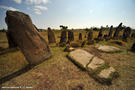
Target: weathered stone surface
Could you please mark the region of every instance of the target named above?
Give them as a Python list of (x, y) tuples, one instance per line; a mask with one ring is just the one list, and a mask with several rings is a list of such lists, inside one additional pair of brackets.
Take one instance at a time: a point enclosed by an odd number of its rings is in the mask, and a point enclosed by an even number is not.
[(47, 44), (47, 43), (44, 39), (38, 32), (32, 23), (32, 21), (30, 17), (28, 15), (21, 12), (15, 11), (7, 11), (6, 14), (6, 18), (5, 20), (8, 26), (8, 32), (12, 37), (12, 38), (17, 45), (21, 50), (26, 58), (30, 64), (37, 64), (43, 61), (48, 58), (52, 55), (49, 47)]
[(36, 30), (39, 32), (39, 30), (36, 26), (36, 25), (33, 24)]
[(106, 52), (115, 52), (120, 51), (120, 49), (116, 47), (112, 46), (104, 45), (97, 45), (94, 47), (101, 51)]
[(89, 31), (87, 41), (88, 39), (88, 43), (87, 44), (89, 45), (94, 43), (93, 38), (93, 32), (91, 31)]
[(12, 36), (11, 36), (9, 32), (6, 32), (6, 34), (8, 41), (8, 47), (11, 48), (17, 47), (17, 45), (14, 40)]
[(135, 52), (135, 44), (134, 42), (131, 48), (131, 51)]
[(124, 29), (123, 36), (123, 41), (127, 41), (127, 38), (129, 38), (131, 34), (131, 29), (132, 28), (128, 27)]
[(99, 32), (98, 37), (97, 37), (99, 40), (102, 39), (103, 35), (102, 30), (103, 32), (102, 27)]
[(68, 39), (69, 41), (73, 41), (74, 39), (74, 35), (72, 31), (68, 31)]
[(103, 32), (102, 28), (101, 28), (98, 34), (98, 36), (99, 37), (95, 38), (96, 42), (102, 41), (103, 39), (103, 35), (102, 30)]
[(133, 38), (135, 38), (135, 31), (134, 31), (131, 36)]
[(64, 30), (61, 32), (60, 43), (59, 42), (60, 46), (65, 46), (66, 44), (67, 38), (67, 34), (65, 30)]
[(83, 68), (86, 68), (87, 65), (91, 59), (92, 59), (93, 55), (84, 50), (78, 49), (76, 50), (75, 50), (71, 52), (70, 52), (68, 56), (73, 60), (78, 63), (82, 65)]
[(108, 36), (109, 39), (112, 38), (113, 29), (113, 25), (112, 27), (111, 25)]
[(103, 66), (105, 64), (104, 60), (101, 59), (97, 57), (94, 57), (90, 63), (87, 67), (88, 67), (88, 69), (94, 70), (98, 68), (99, 67)]
[(117, 27), (113, 37), (115, 39), (117, 39), (119, 35), (119, 33), (122, 27), (122, 23), (120, 23), (118, 27)]
[(78, 50), (75, 50), (69, 53), (68, 57), (78, 66), (86, 70), (90, 76), (94, 77), (93, 78), (101, 83), (106, 84), (110, 84), (112, 80), (113, 79), (117, 77), (119, 75), (113, 67), (110, 67), (107, 63), (106, 64), (104, 60), (97, 57), (93, 55), (86, 51), (80, 49), (76, 49)]
[(82, 33), (79, 33), (79, 40), (82, 40)]
[(100, 78), (108, 79), (110, 75), (116, 71), (113, 67), (111, 67), (106, 69), (105, 69), (101, 71), (98, 75)]
[(48, 42), (51, 43), (56, 43), (55, 35), (54, 32), (50, 29), (52, 28), (48, 28)]

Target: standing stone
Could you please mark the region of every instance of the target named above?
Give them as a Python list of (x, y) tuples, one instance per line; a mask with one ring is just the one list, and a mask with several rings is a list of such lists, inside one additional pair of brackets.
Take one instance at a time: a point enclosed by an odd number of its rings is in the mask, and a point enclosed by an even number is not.
[(55, 35), (54, 32), (50, 29), (52, 28), (48, 28), (48, 42), (51, 43), (56, 43)]
[(120, 23), (118, 27), (117, 27), (113, 37), (115, 39), (117, 39), (122, 26), (122, 23)]
[(131, 29), (132, 28), (128, 27), (124, 29), (123, 36), (123, 41), (127, 41), (127, 38), (129, 38), (131, 34)]
[(14, 40), (10, 33), (8, 32), (6, 32), (6, 35), (8, 40), (8, 44), (9, 46), (7, 47), (12, 48), (17, 47), (17, 45)]
[(74, 35), (72, 31), (68, 31), (68, 39), (69, 41), (73, 41), (74, 39)]
[(102, 28), (101, 28), (98, 35), (98, 39), (101, 39), (103, 35), (102, 32)]
[(84, 47), (86, 43), (86, 40), (84, 40), (81, 45), (81, 47)]
[(93, 37), (93, 32), (91, 31), (89, 31), (87, 41), (88, 39), (88, 43), (86, 44), (93, 44), (93, 39), (92, 41)]
[(112, 38), (113, 29), (113, 25), (112, 27), (111, 25), (108, 36), (109, 39)]
[(135, 32), (133, 32), (131, 36), (133, 38), (135, 38)]
[(71, 38), (72, 42), (74, 39), (74, 35), (73, 30), (71, 34), (72, 40)]
[(131, 51), (135, 52), (135, 44), (134, 42), (131, 48)]
[(59, 42), (60, 46), (65, 46), (66, 45), (67, 35), (65, 34), (67, 34), (65, 30), (64, 30), (61, 32), (60, 43)]
[(49, 47), (47, 44), (47, 43), (44, 39), (38, 32), (32, 23), (32, 21), (30, 17), (28, 17), (30, 16), (21, 12), (15, 11), (8, 11), (6, 12), (6, 16), (5, 20), (7, 24), (8, 28), (8, 34), (9, 32), (13, 40), (21, 50), (29, 63), (30, 64), (35, 65), (40, 63), (51, 56), (52, 55)]
[(102, 28), (101, 28), (98, 34), (98, 37), (94, 39), (97, 41), (97, 42), (103, 40)]
[(79, 33), (79, 40), (82, 40), (82, 33)]

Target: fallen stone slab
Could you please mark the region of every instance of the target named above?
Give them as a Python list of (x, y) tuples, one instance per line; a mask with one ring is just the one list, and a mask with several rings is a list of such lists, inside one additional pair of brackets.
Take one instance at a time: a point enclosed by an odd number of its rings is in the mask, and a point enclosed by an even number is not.
[(108, 84), (110, 84), (113, 79), (118, 77), (119, 75), (117, 71), (116, 73), (116, 70), (112, 67), (108, 67), (110, 68), (104, 69), (97, 75), (97, 77), (99, 82), (104, 83), (104, 82)]
[(113, 46), (103, 45), (96, 45), (95, 48), (96, 48), (100, 51), (106, 52), (110, 53), (108, 52), (119, 52), (121, 50), (118, 48)]
[(111, 82), (113, 79), (114, 78), (118, 76), (118, 74), (114, 68), (109, 66), (108, 62), (107, 64), (103, 59), (97, 57), (92, 54), (91, 54), (88, 52), (84, 50), (80, 49), (75, 49), (77, 50), (71, 51), (68, 55), (68, 56), (73, 62), (76, 65), (82, 68), (87, 71), (89, 75), (99, 82), (103, 84), (111, 84)]
[(113, 67), (111, 67), (106, 69), (105, 69), (101, 71), (98, 75), (100, 78), (107, 78), (105, 79), (109, 78), (110, 74), (116, 71)]
[(97, 57), (94, 57), (88, 65), (87, 68), (90, 70), (94, 70), (98, 68), (99, 67), (103, 66), (105, 63), (105, 61)]
[(68, 57), (72, 60), (83, 68), (87, 68), (86, 67), (91, 59), (93, 58), (93, 55), (84, 50), (80, 49), (76, 49), (78, 50), (75, 50), (69, 53)]

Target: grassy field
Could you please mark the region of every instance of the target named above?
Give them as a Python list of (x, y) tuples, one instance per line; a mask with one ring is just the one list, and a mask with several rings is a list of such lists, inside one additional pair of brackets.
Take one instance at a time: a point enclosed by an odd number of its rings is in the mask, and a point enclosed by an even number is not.
[[(83, 71), (74, 65), (66, 56), (68, 54), (67, 52), (63, 52), (64, 48), (65, 47), (56, 47), (56, 45), (50, 45), (53, 55), (51, 58), (36, 66), (27, 72), (24, 73), (2, 84), (2, 86), (13, 86), (20, 87), (21, 86), (34, 87), (30, 90), (80, 90), (76, 88), (78, 88), (86, 90), (135, 90), (135, 53), (134, 53), (129, 50), (135, 40), (128, 40), (128, 42), (122, 42), (123, 44), (124, 45), (120, 46), (116, 44), (110, 43), (114, 40), (109, 40), (111, 41), (102, 41), (98, 43), (98, 44), (105, 44), (115, 46), (120, 48), (122, 52), (118, 53), (105, 53), (97, 51), (97, 55), (101, 58), (102, 58), (119, 72), (120, 76), (120, 77), (114, 80), (113, 79), (112, 85), (103, 85), (97, 82), (90, 76), (89, 76), (87, 72)], [(3, 50), (0, 50), (0, 78), (4, 77), (25, 67), (28, 63), (23, 55), (20, 50), (14, 48), (9, 50), (8, 46), (8, 42), (5, 33), (1, 32), (0, 35), (0, 46)], [(80, 32), (83, 34), (83, 40), (85, 39), (84, 36), (86, 32), (84, 31), (74, 31), (75, 39), (74, 43), (75, 42), (79, 42), (78, 43), (81, 41), (78, 41), (78, 36)], [(55, 31), (55, 35), (57, 43), (59, 42), (60, 38), (60, 31)], [(43, 37), (47, 40), (47, 32), (40, 32)], [(92, 45), (87, 45), (83, 48), (88, 48), (93, 46), (97, 44), (96, 43)], [(97, 37), (98, 32), (94, 32), (94, 37)], [(108, 33), (106, 30), (104, 33)]]

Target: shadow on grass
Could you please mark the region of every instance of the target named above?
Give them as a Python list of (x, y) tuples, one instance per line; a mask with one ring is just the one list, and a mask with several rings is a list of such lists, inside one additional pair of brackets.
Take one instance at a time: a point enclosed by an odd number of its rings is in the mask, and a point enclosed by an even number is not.
[(4, 84), (5, 82), (10, 80), (28, 71), (34, 67), (36, 65), (27, 65), (26, 67), (22, 68), (22, 69), (15, 72), (11, 74), (0, 79), (0, 86), (3, 82)]
[(12, 52), (18, 51), (20, 49), (16, 48), (4, 48), (0, 47), (0, 55), (6, 54)]

